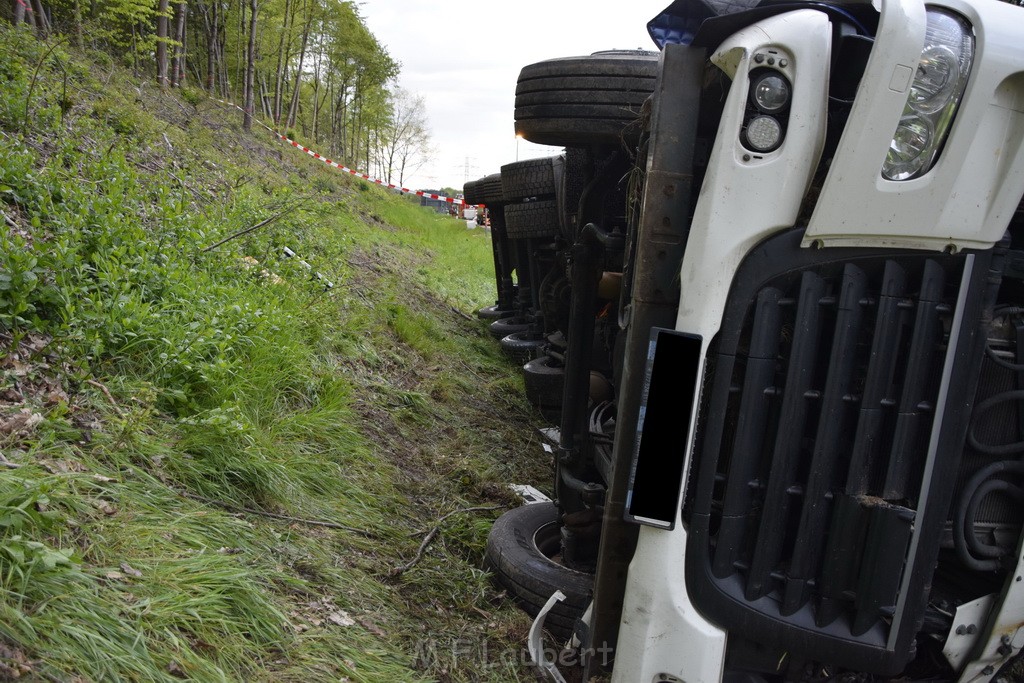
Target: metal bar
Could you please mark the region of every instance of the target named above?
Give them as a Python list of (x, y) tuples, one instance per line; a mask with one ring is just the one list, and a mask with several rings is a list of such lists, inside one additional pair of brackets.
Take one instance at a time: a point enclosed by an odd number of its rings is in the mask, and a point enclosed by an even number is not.
[(769, 454), (764, 453), (764, 432), (772, 399), (771, 390), (775, 381), (775, 372), (781, 333), (781, 313), (778, 305), (783, 293), (775, 288), (766, 288), (759, 293), (755, 310), (743, 387), (723, 501), (722, 515), (713, 564), (713, 573), (720, 578), (731, 575), (745, 540), (753, 498), (751, 487), (756, 475), (758, 462)]
[(886, 261), (878, 304), (874, 336), (848, 474), (846, 482), (846, 492), (851, 495), (862, 495), (868, 492), (882, 436), (885, 403), (891, 401), (892, 382), (899, 355), (904, 316), (900, 304), (906, 288), (906, 273), (895, 261)]
[(771, 590), (770, 578), (782, 554), (785, 540), (794, 488), (799, 486), (796, 477), (801, 455), (808, 412), (808, 394), (813, 386), (815, 370), (818, 363), (818, 350), (821, 334), (821, 301), (826, 287), (821, 277), (812, 271), (805, 271), (802, 276), (787, 373), (772, 460), (772, 464), (762, 509), (772, 511), (761, 518), (746, 588), (747, 599), (751, 600), (761, 597)]
[(916, 495), (916, 487), (909, 482), (910, 472), (918, 470), (921, 441), (927, 436), (926, 430), (934, 413), (932, 389), (935, 385), (935, 359), (942, 334), (938, 309), (945, 287), (945, 271), (936, 261), (928, 260), (925, 264), (913, 333), (908, 351), (904, 385), (890, 453), (888, 467), (882, 497), (891, 501), (900, 501)]
[(852, 264), (846, 264), (839, 296), (829, 367), (821, 402), (821, 408), (808, 482), (783, 598), (782, 613), (787, 616), (794, 613), (810, 599), (808, 585), (817, 572), (824, 546), (825, 532), (832, 507), (831, 492), (837, 484), (837, 465), (848, 457), (843, 442), (851, 411), (850, 393), (852, 388), (858, 338), (861, 327), (866, 278), (863, 271)]

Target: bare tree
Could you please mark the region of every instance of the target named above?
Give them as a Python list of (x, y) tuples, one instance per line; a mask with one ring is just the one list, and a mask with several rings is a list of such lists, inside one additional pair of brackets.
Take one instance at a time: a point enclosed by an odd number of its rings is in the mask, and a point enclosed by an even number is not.
[(425, 103), (422, 97), (396, 87), (390, 98), (391, 112), (390, 122), (381, 130), (380, 152), (383, 172), (388, 183), (392, 183), (396, 176), (399, 185), (403, 184), (405, 175), (413, 172), (427, 162), (430, 156), (429, 133)]

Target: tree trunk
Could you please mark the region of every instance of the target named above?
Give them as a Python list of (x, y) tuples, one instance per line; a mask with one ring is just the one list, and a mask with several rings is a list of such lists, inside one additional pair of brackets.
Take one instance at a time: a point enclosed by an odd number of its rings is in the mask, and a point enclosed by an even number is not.
[(245, 95), (243, 126), (244, 130), (250, 131), (252, 126), (253, 111), (255, 60), (258, 0), (249, 0), (251, 17), (250, 21), (248, 47), (246, 57), (246, 67), (244, 91)]
[(25, 18), (27, 6), (23, 0), (13, 0), (12, 17), (12, 23), (16, 26), (25, 21)]
[(214, 34), (211, 27), (210, 12), (210, 8), (205, 4), (200, 2), (198, 6), (203, 18), (204, 37), (206, 41), (207, 52), (206, 55), (206, 73), (203, 81), (205, 90), (212, 95), (213, 91), (215, 60)]
[(81, 7), (80, 0), (74, 0), (72, 8), (73, 16), (73, 29), (75, 45), (79, 49), (84, 49), (84, 42)]
[(43, 5), (41, 0), (32, 0), (31, 4), (32, 16), (37, 33), (40, 38), (46, 38), (49, 34), (49, 22)]
[(282, 26), (281, 38), (279, 42), (276, 67), (272, 108), (273, 112), (272, 116), (275, 126), (280, 126), (282, 99), (283, 99), (284, 81), (287, 62), (286, 54), (290, 46), (291, 14), (291, 0), (286, 0), (284, 12), (284, 22)]
[[(245, 74), (246, 56), (244, 42), (241, 38), (246, 35), (246, 25), (245, 21), (246, 11), (246, 4), (245, 0), (240, 0), (239, 23), (237, 33), (239, 40), (235, 41), (236, 45), (235, 72), (234, 77), (236, 83), (240, 83), (242, 88), (241, 94), (244, 103), (245, 87)], [(234, 102), (238, 94), (233, 93), (235, 96), (231, 98)]]
[(295, 75), (295, 80), (291, 103), (289, 108), (288, 121), (287, 126), (291, 127), (295, 126), (298, 110), (298, 104), (304, 60), (306, 52), (312, 21), (312, 11), (303, 28), (298, 66)]
[(172, 87), (178, 87), (182, 84), (185, 68), (186, 42), (186, 18), (188, 9), (185, 2), (178, 2), (175, 7), (173, 39), (177, 42), (174, 48), (174, 54), (172, 61), (170, 78)]
[(314, 72), (313, 93), (313, 109), (312, 114), (313, 118), (312, 131), (312, 136), (315, 144), (319, 144), (319, 118), (322, 103), (320, 99), (321, 79), (322, 49), (315, 50)]
[(162, 89), (169, 84), (168, 73), (168, 58), (167, 54), (168, 32), (169, 21), (168, 20), (168, 10), (169, 4), (168, 0), (159, 0), (156, 25), (156, 76), (158, 84)]

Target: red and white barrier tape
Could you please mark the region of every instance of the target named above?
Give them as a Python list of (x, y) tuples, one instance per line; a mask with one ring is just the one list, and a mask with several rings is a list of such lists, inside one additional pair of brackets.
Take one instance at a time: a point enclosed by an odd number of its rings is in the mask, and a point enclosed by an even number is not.
[(33, 12), (33, 10), (31, 6), (27, 4), (24, 0), (16, 0), (17, 3), (22, 6), (25, 10), (29, 12)]
[[(469, 205), (462, 199), (401, 187), (370, 176), (342, 165), (306, 147), (271, 128), (262, 122), (252, 118), (256, 123), (270, 132), (276, 137), (283, 141), (332, 167), (372, 183), (407, 194), (413, 194), (430, 199), (443, 201), (455, 205)], [(236, 104), (217, 99), (216, 101), (244, 112), (243, 108)], [(483, 208), (484, 204), (474, 205)]]

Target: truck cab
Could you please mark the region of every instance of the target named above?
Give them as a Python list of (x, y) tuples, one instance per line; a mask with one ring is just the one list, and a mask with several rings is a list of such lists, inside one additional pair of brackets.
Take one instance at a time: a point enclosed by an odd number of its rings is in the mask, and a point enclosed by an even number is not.
[[(1022, 680), (1019, 660), (1024, 641), (1024, 212), (1024, 8), (995, 0), (714, 3), (680, 0), (651, 21), (653, 78), (632, 135), (612, 140), (555, 124), (574, 115), (569, 109), (535, 115), (532, 100), (517, 98), (517, 127), (526, 139), (566, 146), (565, 169), (583, 168), (585, 186), (614, 175), (626, 208), (616, 214), (581, 199), (561, 215), (562, 229), (550, 238), (554, 266), (568, 274), (571, 314), (557, 323), (564, 343), (564, 394), (556, 441), (553, 525), (544, 538), (566, 571), (551, 574), (549, 599), (534, 602), (535, 638), (571, 592), (579, 615), (562, 639), (585, 676), (608, 675), (613, 682), (960, 681)], [(515, 574), (498, 539), (488, 553), (501, 578)], [(618, 145), (619, 162), (573, 167), (567, 157), (610, 158)], [(567, 672), (537, 661), (553, 681)], [(593, 392), (593, 372), (601, 372), (608, 386)]]

